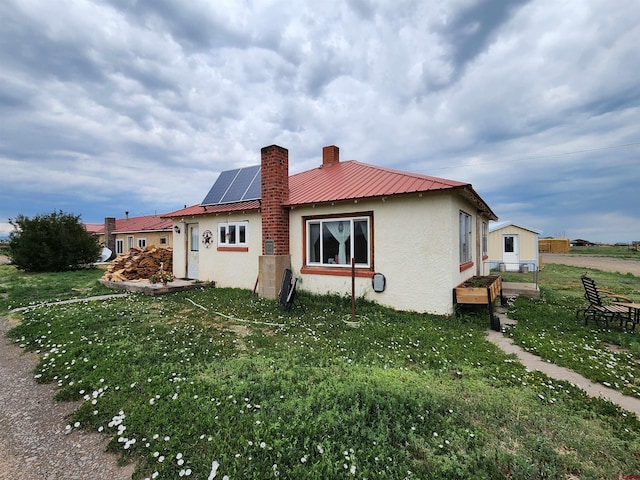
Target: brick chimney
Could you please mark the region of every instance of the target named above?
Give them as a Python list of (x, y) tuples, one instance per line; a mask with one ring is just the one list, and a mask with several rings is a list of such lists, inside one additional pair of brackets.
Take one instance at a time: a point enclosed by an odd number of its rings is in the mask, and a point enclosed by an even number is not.
[(109, 249), (115, 254), (115, 236), (114, 232), (116, 228), (116, 219), (113, 217), (105, 217), (104, 222), (104, 240), (105, 246)]
[(331, 165), (335, 163), (339, 163), (339, 148), (333, 145), (331, 146), (327, 146), (323, 147), (322, 154), (323, 158), (322, 165), (325, 166)]
[(261, 150), (261, 210), (262, 218), (263, 254), (266, 254), (264, 241), (273, 241), (273, 255), (289, 255), (289, 211), (282, 204), (288, 200), (289, 193), (288, 178), (288, 150), (276, 145), (272, 145)]
[(290, 268), (291, 263), (289, 237), (289, 209), (283, 205), (289, 198), (288, 150), (276, 145), (272, 145), (261, 149), (261, 209), (262, 231), (262, 254), (259, 258), (259, 272), (258, 276), (259, 294), (265, 298), (275, 299), (280, 289), (283, 272), (286, 268)]

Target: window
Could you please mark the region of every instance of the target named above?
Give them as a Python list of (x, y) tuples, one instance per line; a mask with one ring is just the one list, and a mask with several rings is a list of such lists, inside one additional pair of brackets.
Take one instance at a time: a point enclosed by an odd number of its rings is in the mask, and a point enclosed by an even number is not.
[(147, 243), (146, 240), (146, 238), (138, 238), (137, 240), (137, 244), (139, 248), (145, 248)]
[(472, 221), (471, 215), (461, 211), (460, 214), (460, 264), (468, 263), (472, 261), (472, 251), (471, 247), (472, 235)]
[(196, 225), (192, 225), (194, 226), (189, 226), (190, 236), (190, 251), (195, 252), (199, 251), (199, 227)]
[(129, 250), (134, 247), (134, 236), (128, 236), (127, 239), (127, 250)]
[(226, 246), (233, 247), (238, 246), (243, 247), (247, 247), (247, 236), (248, 222), (244, 221), (242, 222), (222, 223), (218, 224), (218, 246)]
[(371, 267), (370, 216), (356, 217), (313, 219), (306, 220), (306, 263), (310, 266), (326, 266), (330, 267), (350, 265), (353, 257), (357, 267)]
[(159, 240), (160, 245), (167, 245), (168, 241), (167, 237), (160, 237), (160, 242)]
[(483, 222), (482, 225), (482, 245), (481, 243), (482, 255), (485, 259), (488, 255), (488, 227), (487, 222)]
[(116, 254), (123, 254), (124, 252), (124, 240), (122, 239), (116, 239), (116, 246), (115, 244), (116, 250)]
[(515, 251), (515, 247), (514, 236), (505, 236), (504, 239), (504, 252), (507, 253), (514, 253)]

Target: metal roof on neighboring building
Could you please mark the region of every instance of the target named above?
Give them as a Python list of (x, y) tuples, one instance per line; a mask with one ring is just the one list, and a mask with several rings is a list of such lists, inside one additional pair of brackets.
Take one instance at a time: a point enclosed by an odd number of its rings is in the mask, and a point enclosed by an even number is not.
[(104, 232), (104, 224), (83, 224), (83, 226), (88, 233), (96, 235), (97, 234), (103, 234)]
[(489, 226), (489, 233), (511, 226), (530, 231), (536, 234), (540, 234), (543, 232), (537, 229), (525, 226), (524, 225), (515, 223), (511, 221), (505, 221), (497, 223), (491, 223)]
[(172, 222), (156, 215), (149, 215), (147, 216), (133, 217), (116, 219), (116, 226), (112, 233), (146, 232), (153, 231), (168, 231), (172, 229)]

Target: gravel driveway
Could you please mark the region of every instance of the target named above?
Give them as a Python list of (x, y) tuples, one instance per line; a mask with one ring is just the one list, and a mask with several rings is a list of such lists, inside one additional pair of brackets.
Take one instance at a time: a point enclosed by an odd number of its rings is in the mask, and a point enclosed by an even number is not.
[(116, 456), (105, 452), (108, 436), (75, 430), (65, 435), (66, 418), (80, 404), (72, 402), (57, 402), (53, 400), (56, 390), (54, 384), (37, 384), (32, 377), (37, 361), (36, 355), (26, 352), (14, 345), (5, 335), (13, 324), (6, 318), (0, 316), (0, 406), (0, 480), (82, 480), (86, 479), (109, 480), (131, 479), (133, 466), (118, 467)]
[(561, 264), (571, 266), (589, 268), (613, 272), (618, 272), (624, 274), (630, 273), (636, 276), (640, 276), (640, 261), (622, 259), (610, 257), (603, 257), (583, 255), (559, 254), (541, 254), (541, 263), (543, 268), (545, 264)]

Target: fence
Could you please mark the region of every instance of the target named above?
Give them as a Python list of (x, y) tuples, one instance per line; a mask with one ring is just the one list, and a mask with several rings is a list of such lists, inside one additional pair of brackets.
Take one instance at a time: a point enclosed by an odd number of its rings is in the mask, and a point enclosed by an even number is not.
[(569, 239), (538, 239), (538, 251), (541, 253), (565, 253), (569, 252), (570, 248), (570, 243)]
[(485, 262), (485, 265), (490, 272), (501, 275), (506, 282), (523, 283), (532, 283), (538, 286), (538, 278), (539, 270), (535, 262), (528, 262), (523, 262), (512, 263), (504, 262)]

